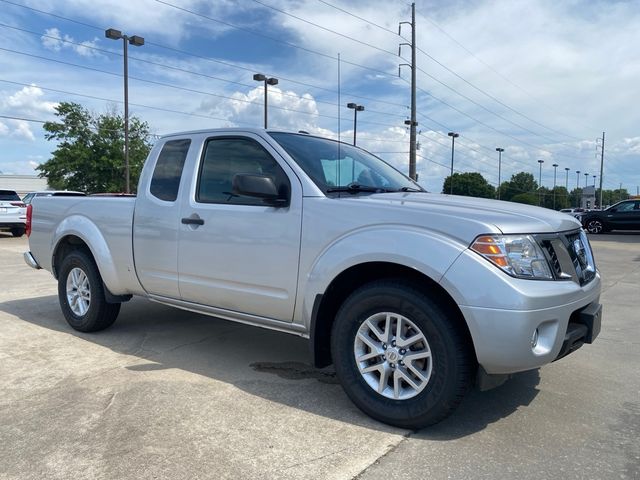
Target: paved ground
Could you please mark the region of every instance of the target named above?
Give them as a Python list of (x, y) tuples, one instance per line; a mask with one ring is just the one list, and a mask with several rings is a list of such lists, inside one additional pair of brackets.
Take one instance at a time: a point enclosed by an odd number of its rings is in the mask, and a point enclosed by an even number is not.
[(139, 299), (124, 305), (115, 327), (98, 334), (81, 334), (68, 328), (57, 305), (55, 282), (47, 272), (30, 270), (20, 256), (27, 247), (26, 240), (0, 234), (0, 479), (112, 479), (195, 478), (414, 479), (515, 479), (544, 478), (640, 479), (640, 335), (638, 307), (640, 299), (640, 235), (605, 235), (591, 238), (605, 283), (602, 299), (606, 311), (599, 341), (554, 364), (516, 377), (500, 388), (486, 393), (472, 392), (449, 420), (427, 430), (412, 432), (387, 427), (369, 419), (353, 407), (329, 371), (316, 371), (306, 366), (306, 344), (302, 339), (171, 309)]

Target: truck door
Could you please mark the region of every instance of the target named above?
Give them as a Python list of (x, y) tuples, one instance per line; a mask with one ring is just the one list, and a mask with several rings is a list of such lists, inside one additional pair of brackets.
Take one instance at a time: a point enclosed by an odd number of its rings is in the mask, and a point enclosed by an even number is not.
[[(178, 299), (180, 298), (178, 282), (178, 234), (180, 222), (180, 210), (179, 193), (184, 166), (191, 143), (189, 138), (172, 139), (154, 148), (161, 148), (154, 166), (146, 166), (140, 183), (142, 187), (137, 196), (133, 227), (133, 244), (136, 272), (143, 287), (148, 293)], [(149, 157), (150, 162), (154, 157), (153, 152)]]
[[(183, 198), (179, 239), (179, 284), (183, 300), (225, 310), (285, 321), (292, 321), (296, 293), (302, 217), (302, 187), (297, 177), (268, 144), (257, 135), (238, 135), (221, 134), (205, 139), (199, 167), (196, 171), (188, 197)], [(233, 177), (237, 174), (269, 175), (289, 198), (288, 206), (271, 206), (264, 199), (234, 194), (232, 187)]]

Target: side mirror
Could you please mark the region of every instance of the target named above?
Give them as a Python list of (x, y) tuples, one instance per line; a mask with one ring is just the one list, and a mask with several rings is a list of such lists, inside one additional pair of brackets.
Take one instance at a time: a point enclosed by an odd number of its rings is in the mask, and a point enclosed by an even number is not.
[(232, 190), (234, 194), (242, 195), (252, 197), (263, 199), (265, 204), (277, 207), (283, 207), (287, 206), (289, 202), (288, 198), (281, 196), (272, 177), (268, 175), (252, 174), (237, 174), (233, 176), (232, 185)]

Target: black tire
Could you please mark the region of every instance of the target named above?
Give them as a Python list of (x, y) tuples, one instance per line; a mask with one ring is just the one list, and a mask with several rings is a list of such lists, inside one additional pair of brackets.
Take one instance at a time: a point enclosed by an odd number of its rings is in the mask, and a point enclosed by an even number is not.
[(25, 229), (23, 228), (12, 228), (11, 231), (13, 237), (21, 237), (24, 235), (25, 231)]
[[(338, 311), (332, 330), (331, 345), (333, 359), (337, 375), (346, 393), (357, 406), (368, 415), (382, 422), (401, 428), (418, 429), (437, 423), (453, 412), (469, 389), (476, 366), (469, 338), (457, 327), (459, 320), (446, 307), (442, 307), (410, 283), (402, 280), (385, 280), (373, 282), (362, 287), (349, 296)], [(422, 390), (411, 398), (395, 399), (381, 394), (368, 384), (358, 367), (355, 344), (357, 332), (368, 318), (388, 311), (403, 316), (415, 325), (425, 337), (432, 356), (428, 380)], [(389, 364), (393, 368), (402, 368), (407, 372), (406, 366), (401, 367), (397, 364)], [(379, 357), (375, 362), (385, 362), (385, 358)]]
[[(58, 279), (58, 293), (61, 309), (69, 325), (76, 330), (83, 332), (93, 332), (105, 329), (113, 324), (117, 317), (120, 310), (121, 303), (108, 303), (105, 299), (105, 289), (97, 267), (91, 257), (82, 251), (77, 250), (68, 254), (62, 261)], [(71, 273), (75, 268), (82, 271), (88, 280), (88, 289), (90, 296), (88, 308), (84, 314), (74, 312), (67, 297), (67, 282)]]
[(606, 233), (608, 230), (605, 224), (602, 220), (595, 218), (588, 218), (584, 223), (585, 227), (589, 233), (594, 234)]

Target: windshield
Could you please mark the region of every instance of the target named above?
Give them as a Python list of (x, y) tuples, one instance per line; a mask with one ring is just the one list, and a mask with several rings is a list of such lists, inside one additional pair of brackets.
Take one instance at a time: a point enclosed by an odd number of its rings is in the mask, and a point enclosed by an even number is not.
[(332, 140), (301, 134), (273, 132), (269, 133), (287, 152), (325, 194), (329, 194), (341, 192), (358, 193), (375, 193), (395, 191), (423, 191), (419, 185), (379, 158), (359, 148)]
[(20, 197), (17, 195), (15, 191), (9, 190), (0, 190), (0, 200), (7, 201), (20, 201)]

